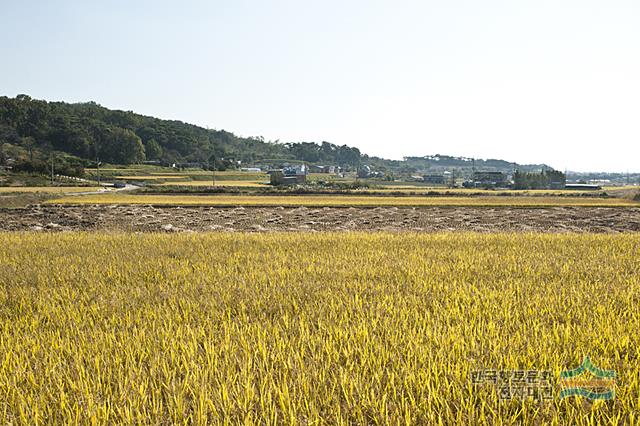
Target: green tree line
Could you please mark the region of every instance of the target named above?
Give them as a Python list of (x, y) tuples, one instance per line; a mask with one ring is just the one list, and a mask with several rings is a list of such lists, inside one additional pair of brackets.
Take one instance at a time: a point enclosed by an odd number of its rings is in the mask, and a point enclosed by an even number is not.
[(538, 173), (532, 172), (524, 172), (517, 170), (514, 174), (514, 189), (545, 189), (555, 187), (562, 188), (566, 183), (566, 177), (563, 172), (552, 170), (546, 170)]
[(290, 143), (268, 142), (261, 137), (240, 137), (224, 130), (210, 130), (176, 120), (164, 120), (134, 113), (130, 111), (110, 110), (93, 102), (79, 103), (50, 102), (33, 99), (26, 95), (19, 95), (15, 98), (0, 97), (0, 162), (7, 156), (2, 153), (2, 144), (19, 145), (30, 153), (56, 151), (63, 152), (88, 161), (99, 161), (118, 164), (130, 164), (150, 160), (166, 163), (208, 163), (212, 161), (240, 161), (244, 164), (259, 162), (264, 159), (273, 158), (356, 167), (368, 158), (356, 148), (335, 145), (327, 142), (317, 143), (310, 142)]

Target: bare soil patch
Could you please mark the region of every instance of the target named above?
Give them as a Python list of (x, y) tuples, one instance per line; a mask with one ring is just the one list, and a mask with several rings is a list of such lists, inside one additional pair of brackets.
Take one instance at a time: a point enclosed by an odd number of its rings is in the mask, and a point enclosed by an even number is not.
[(640, 232), (640, 208), (581, 207), (520, 208), (500, 207), (429, 207), (413, 208), (391, 207), (363, 208), (354, 207), (344, 208), (329, 207), (321, 208), (293, 207), (242, 207), (232, 208), (210, 207), (157, 207), (141, 205), (118, 206), (113, 205), (62, 206), (54, 205), (37, 205), (21, 208), (0, 208), (0, 231), (109, 231), (142, 232), (235, 231), (264, 232), (275, 231), (387, 231), (396, 232), (407, 231), (428, 232), (451, 231), (500, 232), (591, 232), (602, 233), (625, 232)]

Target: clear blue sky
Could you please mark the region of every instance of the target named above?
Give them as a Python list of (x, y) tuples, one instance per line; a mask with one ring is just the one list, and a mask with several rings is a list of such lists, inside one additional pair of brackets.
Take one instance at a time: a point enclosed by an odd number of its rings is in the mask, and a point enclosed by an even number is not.
[(0, 4), (0, 94), (10, 96), (22, 93), (46, 100), (82, 101), (93, 100), (105, 106), (190, 122), (243, 135), (283, 141), (327, 141), (359, 147), (364, 152), (389, 158), (435, 153), (505, 159), (522, 163), (545, 162), (559, 169), (581, 170), (640, 171), (640, 1), (493, 0), (391, 1), (360, 0), (224, 1), (59, 1), (4, 0)]

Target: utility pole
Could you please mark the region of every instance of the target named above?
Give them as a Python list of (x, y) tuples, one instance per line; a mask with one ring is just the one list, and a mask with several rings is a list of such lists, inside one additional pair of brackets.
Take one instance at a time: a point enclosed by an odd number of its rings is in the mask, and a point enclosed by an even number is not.
[(99, 187), (101, 183), (100, 172), (100, 161), (99, 163), (98, 158), (96, 158), (97, 174), (97, 179), (98, 185)]
[(50, 155), (51, 165), (51, 183), (53, 186), (54, 182), (54, 155), (52, 150)]
[(215, 160), (216, 162), (215, 155), (214, 153), (213, 160), (212, 177), (213, 182), (213, 186), (216, 186), (216, 174), (215, 176), (216, 167)]
[(209, 157), (208, 159), (207, 157), (205, 165), (203, 166), (203, 170), (205, 173), (206, 176), (206, 172), (209, 171), (210, 168), (209, 163), (210, 165), (209, 161)]
[(97, 138), (95, 139), (93, 147), (95, 151), (96, 162), (97, 172), (97, 179), (98, 185), (99, 187), (101, 183), (100, 168), (99, 154), (100, 150), (99, 150)]

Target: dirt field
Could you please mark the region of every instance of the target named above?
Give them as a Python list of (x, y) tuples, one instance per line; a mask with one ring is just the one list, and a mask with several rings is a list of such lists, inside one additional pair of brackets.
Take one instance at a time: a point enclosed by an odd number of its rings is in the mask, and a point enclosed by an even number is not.
[(361, 208), (249, 207), (245, 208), (195, 207), (169, 207), (161, 208), (139, 205), (123, 206), (36, 206), (12, 209), (0, 209), (0, 231), (78, 231), (85, 230), (151, 232), (216, 231), (351, 231), (355, 230), (374, 231), (462, 231), (495, 232), (503, 231), (522, 232), (536, 231), (549, 232), (640, 232), (640, 208), (572, 207), (537, 208), (481, 207), (433, 207), (411, 208), (393, 207)]

